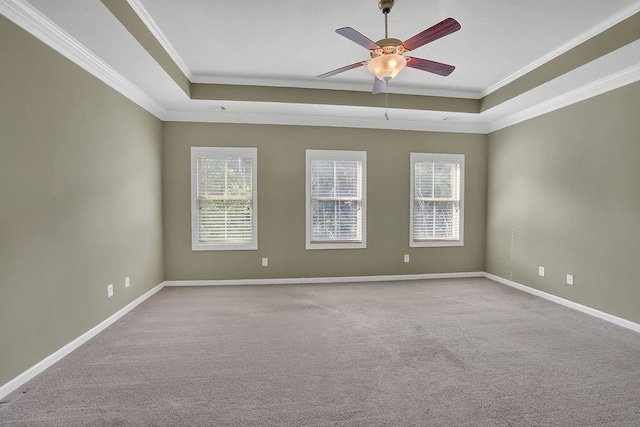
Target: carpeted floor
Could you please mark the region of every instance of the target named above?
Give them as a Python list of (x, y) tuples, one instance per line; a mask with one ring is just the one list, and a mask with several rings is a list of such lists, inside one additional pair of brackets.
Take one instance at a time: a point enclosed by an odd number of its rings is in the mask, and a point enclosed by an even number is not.
[(640, 426), (640, 334), (633, 332), (485, 279), (459, 279), (356, 284), (165, 288), (95, 338), (3, 400), (0, 406), (0, 426), (121, 426), (476, 426)]

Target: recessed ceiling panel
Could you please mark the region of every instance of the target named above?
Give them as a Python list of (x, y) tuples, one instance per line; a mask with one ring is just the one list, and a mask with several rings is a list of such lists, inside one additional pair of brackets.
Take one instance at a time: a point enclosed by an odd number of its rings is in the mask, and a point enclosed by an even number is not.
[[(314, 78), (321, 73), (368, 58), (368, 51), (334, 32), (338, 27), (351, 26), (375, 41), (384, 37), (384, 17), (377, 7), (377, 0), (292, 1), (288, 0), (255, 1), (165, 0), (139, 0), (198, 81), (247, 83), (280, 84), (290, 81), (303, 86), (306, 81), (309, 87), (330, 87), (337, 84), (372, 84), (372, 77), (364, 66), (319, 82)], [(492, 86), (611, 18), (636, 2), (632, 0), (603, 1), (599, 0), (538, 0), (534, 2), (518, 2), (510, 0), (397, 0), (389, 16), (389, 36), (404, 40), (447, 17), (454, 17), (462, 24), (461, 31), (415, 50), (411, 55), (455, 65), (457, 69), (447, 78), (412, 69), (403, 70), (388, 89), (412, 93), (424, 93), (424, 89), (479, 92)]]

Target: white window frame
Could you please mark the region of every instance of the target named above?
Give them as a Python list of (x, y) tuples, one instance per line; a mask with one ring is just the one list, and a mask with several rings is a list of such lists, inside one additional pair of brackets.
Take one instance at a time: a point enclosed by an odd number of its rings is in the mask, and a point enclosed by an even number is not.
[[(258, 227), (257, 182), (257, 148), (247, 147), (191, 147), (191, 213), (192, 247), (192, 251), (221, 250), (257, 250), (258, 246)], [(197, 189), (197, 172), (196, 159), (199, 157), (243, 157), (252, 159), (252, 238), (250, 242), (236, 243), (225, 243), (205, 244), (199, 243)]]
[[(361, 249), (366, 248), (367, 212), (367, 163), (366, 161), (367, 155), (366, 151), (321, 150), (306, 150), (306, 250), (325, 249)], [(316, 242), (312, 241), (312, 210), (311, 205), (312, 201), (311, 194), (311, 164), (312, 160), (353, 160), (360, 161), (362, 165), (362, 169), (361, 208), (360, 212), (361, 218), (361, 241), (357, 242)]]
[[(462, 154), (446, 154), (424, 153), (410, 153), (410, 234), (409, 239), (410, 247), (447, 247), (464, 246), (464, 194), (465, 172), (465, 156)], [(459, 239), (455, 240), (422, 240), (416, 241), (414, 237), (414, 216), (415, 194), (415, 166), (416, 162), (445, 163), (455, 163), (460, 165), (460, 186), (459, 193), (460, 197), (459, 206)]]

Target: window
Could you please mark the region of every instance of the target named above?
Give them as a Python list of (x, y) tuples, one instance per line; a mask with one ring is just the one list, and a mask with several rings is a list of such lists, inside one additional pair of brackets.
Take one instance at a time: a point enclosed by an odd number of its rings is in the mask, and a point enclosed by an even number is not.
[(246, 250), (257, 249), (257, 201), (255, 196), (257, 187), (257, 148), (248, 148), (191, 147), (192, 205), (192, 250)]
[(410, 220), (411, 228), (410, 247), (463, 246), (463, 223), (464, 155), (454, 154), (437, 154), (411, 153), (411, 215)]
[(366, 247), (366, 152), (355, 151), (306, 150), (306, 249), (345, 249)]

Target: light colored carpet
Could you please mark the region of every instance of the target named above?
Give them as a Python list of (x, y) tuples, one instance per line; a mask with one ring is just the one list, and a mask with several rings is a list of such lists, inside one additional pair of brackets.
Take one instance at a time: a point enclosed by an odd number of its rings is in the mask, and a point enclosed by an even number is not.
[(172, 288), (164, 289), (95, 338), (8, 397), (0, 405), (0, 426), (99, 426), (104, 425), (165, 426), (390, 426), (413, 425), (444, 426), (551, 426), (640, 425), (640, 335), (633, 332), (482, 278), (384, 283)]

